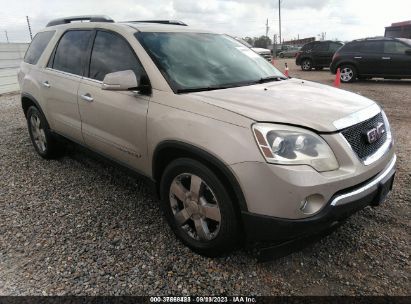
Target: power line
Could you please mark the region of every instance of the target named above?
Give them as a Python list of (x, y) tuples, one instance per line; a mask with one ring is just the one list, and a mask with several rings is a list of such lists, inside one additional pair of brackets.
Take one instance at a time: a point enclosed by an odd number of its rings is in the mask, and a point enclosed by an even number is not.
[(282, 39), (281, 26), (281, 0), (278, 0), (279, 12), (279, 38), (280, 44), (282, 43)]
[(26, 16), (28, 28), (30, 36), (31, 41), (32, 39), (32, 33), (30, 23), (29, 18), (30, 17)]

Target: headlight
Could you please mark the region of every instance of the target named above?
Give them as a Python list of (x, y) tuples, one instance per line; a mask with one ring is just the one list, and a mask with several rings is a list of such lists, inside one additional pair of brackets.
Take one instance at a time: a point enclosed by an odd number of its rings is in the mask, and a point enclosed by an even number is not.
[(280, 125), (264, 123), (256, 123), (252, 128), (258, 145), (267, 162), (271, 163), (287, 165), (295, 165), (300, 164), (309, 165), (319, 172), (336, 170), (339, 166), (334, 154), (326, 142), (319, 136), (313, 132), (300, 128), (284, 125)]

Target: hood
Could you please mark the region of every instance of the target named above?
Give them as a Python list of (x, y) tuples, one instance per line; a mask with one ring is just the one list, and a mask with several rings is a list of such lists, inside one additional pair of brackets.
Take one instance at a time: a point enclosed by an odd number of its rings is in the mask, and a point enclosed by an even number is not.
[(191, 93), (189, 95), (201, 101), (239, 114), (255, 121), (282, 123), (304, 126), (322, 132), (330, 132), (337, 131), (338, 125), (336, 121), (340, 122), (345, 121), (350, 117), (355, 117), (354, 113), (361, 111), (369, 107), (376, 107), (375, 102), (363, 96), (329, 86), (303, 80), (295, 79), (248, 86), (203, 92)]
[(270, 53), (271, 55), (271, 51), (269, 49), (261, 48), (257, 48), (253, 47), (252, 50), (260, 54), (263, 53)]

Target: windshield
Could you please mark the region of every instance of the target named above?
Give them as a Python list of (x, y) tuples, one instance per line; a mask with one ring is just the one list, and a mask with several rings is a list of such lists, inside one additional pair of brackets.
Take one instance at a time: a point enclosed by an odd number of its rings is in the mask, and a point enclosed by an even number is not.
[(410, 47), (411, 45), (411, 39), (401, 38), (399, 38), (397, 39), (409, 45)]
[(177, 93), (225, 88), (285, 79), (284, 75), (275, 68), (261, 56), (229, 36), (217, 34), (201, 33), (193, 33), (137, 32), (136, 36), (168, 81), (173, 90)]

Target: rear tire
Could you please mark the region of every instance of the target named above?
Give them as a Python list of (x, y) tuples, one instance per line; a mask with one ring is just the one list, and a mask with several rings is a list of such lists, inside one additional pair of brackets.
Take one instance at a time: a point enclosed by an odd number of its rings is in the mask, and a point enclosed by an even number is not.
[(26, 115), (29, 134), (33, 145), (37, 153), (42, 157), (46, 159), (52, 159), (61, 156), (63, 151), (63, 147), (62, 143), (58, 142), (51, 132), (45, 117), (35, 106), (31, 106), (27, 111)]
[(171, 228), (177, 237), (186, 245), (194, 251), (204, 256), (213, 257), (232, 251), (239, 244), (239, 226), (234, 206), (226, 189), (216, 175), (206, 166), (199, 162), (192, 159), (185, 158), (181, 158), (171, 162), (165, 170), (162, 176), (160, 186), (160, 193), (163, 211)]
[(340, 69), (341, 77), (340, 75), (341, 82), (346, 83), (354, 82), (357, 78), (357, 72), (355, 67), (351, 65), (342, 65), (341, 64)]
[(301, 63), (301, 69), (304, 71), (311, 71), (312, 69), (312, 61), (309, 59), (304, 59)]

